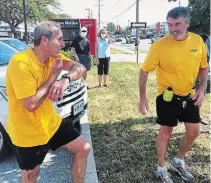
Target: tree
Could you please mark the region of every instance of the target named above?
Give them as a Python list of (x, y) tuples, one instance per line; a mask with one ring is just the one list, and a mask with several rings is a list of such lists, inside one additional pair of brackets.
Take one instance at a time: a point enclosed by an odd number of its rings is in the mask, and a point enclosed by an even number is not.
[[(26, 0), (27, 20), (29, 22), (35, 23), (44, 20), (46, 20), (51, 17), (55, 17), (55, 13), (52, 12), (52, 10), (56, 11), (61, 10), (58, 0)], [(20, 24), (24, 22), (23, 9), (23, 0), (1, 0), (0, 7), (0, 22), (2, 21), (6, 23), (8, 23), (15, 38), (17, 38), (18, 34), (17, 35), (16, 29)], [(64, 13), (63, 15), (67, 16)]]
[(115, 33), (116, 28), (115, 24), (112, 22), (111, 22), (107, 24), (107, 29), (108, 31), (113, 33), (114, 31)]
[(189, 4), (188, 7), (190, 12), (191, 20), (190, 26), (188, 30), (199, 34), (205, 34), (210, 35), (210, 0), (189, 0)]

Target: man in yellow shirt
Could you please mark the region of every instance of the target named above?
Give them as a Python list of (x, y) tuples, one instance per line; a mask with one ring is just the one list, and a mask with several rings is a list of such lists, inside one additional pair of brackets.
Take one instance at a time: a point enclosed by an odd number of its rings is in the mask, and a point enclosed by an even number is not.
[[(167, 145), (172, 133), (173, 127), (177, 126), (178, 121), (184, 122), (186, 131), (181, 141), (179, 150), (177, 156), (171, 161), (170, 168), (180, 174), (183, 179), (189, 181), (193, 179), (193, 177), (186, 168), (184, 160), (186, 154), (191, 147), (194, 141), (198, 136), (200, 132), (199, 124), (200, 118), (198, 106), (203, 102), (206, 86), (208, 71), (208, 66), (206, 56), (206, 51), (205, 46), (201, 37), (195, 34), (186, 31), (190, 22), (190, 16), (188, 10), (183, 7), (178, 7), (169, 11), (167, 15), (167, 20), (170, 34), (154, 43), (151, 47), (140, 72), (139, 79), (140, 101), (139, 107), (141, 113), (145, 115), (148, 110), (148, 106), (146, 94), (146, 85), (148, 73), (156, 69), (158, 95), (156, 100), (157, 122), (160, 126), (159, 133), (156, 140), (156, 146), (158, 162), (158, 167), (155, 175), (164, 183), (173, 183), (173, 181), (165, 166), (165, 154)], [(198, 74), (201, 85), (192, 97), (190, 95), (191, 90), (194, 86)], [(163, 94), (167, 89), (169, 86), (173, 91), (173, 99), (170, 95), (167, 100)]]
[[(82, 65), (67, 58), (60, 54), (59, 51), (64, 45), (62, 33), (59, 25), (53, 22), (47, 21), (39, 24), (34, 31), (34, 48), (15, 54), (11, 59), (8, 66), (6, 81), (6, 87), (8, 98), (8, 103), (9, 109), (7, 125), (7, 131), (13, 143), (19, 166), (21, 170), (21, 177), (22, 183), (35, 183), (39, 173), (40, 167), (47, 153), (50, 149), (55, 150), (63, 145), (68, 150), (74, 153), (74, 157), (72, 169), (73, 183), (83, 183), (86, 169), (86, 162), (90, 148), (90, 146), (75, 128), (73, 128), (71, 123), (63, 123), (62, 118), (54, 109), (53, 102), (63, 98), (64, 91), (68, 86), (70, 80), (75, 80), (81, 77), (86, 78), (86, 70)], [(63, 75), (61, 80), (57, 81), (58, 76), (62, 70), (70, 71), (65, 75)]]

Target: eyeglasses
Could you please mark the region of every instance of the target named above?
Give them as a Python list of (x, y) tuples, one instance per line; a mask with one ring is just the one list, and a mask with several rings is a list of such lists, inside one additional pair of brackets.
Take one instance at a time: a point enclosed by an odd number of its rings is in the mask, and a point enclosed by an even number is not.
[(82, 31), (80, 32), (88, 32), (84, 30)]

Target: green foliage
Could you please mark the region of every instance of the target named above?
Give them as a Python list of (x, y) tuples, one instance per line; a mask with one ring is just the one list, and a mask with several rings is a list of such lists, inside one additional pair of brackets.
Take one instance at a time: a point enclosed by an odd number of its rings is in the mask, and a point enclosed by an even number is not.
[(111, 22), (107, 24), (107, 29), (108, 31), (113, 33), (114, 31), (115, 33), (116, 28), (115, 24), (112, 22)]
[[(61, 11), (60, 4), (58, 0), (26, 0), (26, 8), (27, 22), (36, 23), (41, 21), (46, 20), (51, 17), (52, 18), (57, 17), (61, 18), (65, 18), (69, 17), (68, 15), (64, 14), (59, 14), (58, 11)], [(14, 35), (14, 38), (18, 36), (16, 31), (15, 28), (19, 25), (24, 22), (23, 5), (23, 0), (1, 0), (0, 7), (0, 22), (2, 21), (9, 24), (11, 30)]]
[[(73, 60), (75, 60), (75, 57), (74, 57), (72, 52), (70, 51), (72, 50), (66, 51), (61, 50), (60, 53), (69, 58)], [(92, 56), (91, 59), (91, 66), (97, 65), (96, 64), (95, 57)]]
[(191, 23), (189, 29), (191, 31), (200, 34), (205, 34), (210, 35), (210, 0), (189, 0), (189, 4), (188, 7), (190, 12), (191, 18)]

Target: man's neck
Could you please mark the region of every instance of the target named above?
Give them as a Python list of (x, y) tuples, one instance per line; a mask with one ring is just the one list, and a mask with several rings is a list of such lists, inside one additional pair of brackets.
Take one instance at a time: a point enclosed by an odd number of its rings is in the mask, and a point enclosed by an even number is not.
[(32, 49), (34, 52), (39, 61), (43, 63), (46, 63), (46, 60), (50, 57), (45, 53), (44, 52), (40, 47), (33, 47)]

